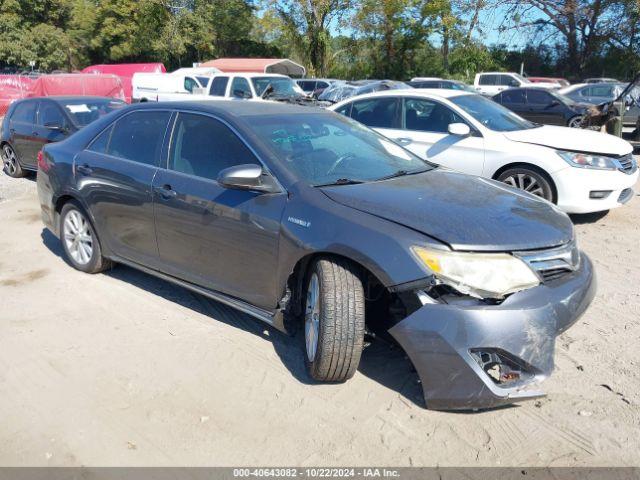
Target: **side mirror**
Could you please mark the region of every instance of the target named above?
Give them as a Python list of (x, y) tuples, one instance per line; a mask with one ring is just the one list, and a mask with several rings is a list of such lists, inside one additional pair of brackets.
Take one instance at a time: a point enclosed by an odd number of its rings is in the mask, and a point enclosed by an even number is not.
[(560, 105), (560, 102), (561, 101), (553, 99), (555, 100), (552, 100), (550, 104), (549, 103), (549, 108), (555, 107)]
[(449, 134), (457, 136), (465, 137), (470, 135), (471, 131), (470, 127), (466, 124), (462, 123), (453, 123), (448, 125), (448, 130)]
[(264, 174), (263, 168), (259, 165), (253, 164), (245, 164), (227, 168), (221, 171), (218, 176), (217, 182), (224, 187), (235, 189), (249, 190), (270, 193), (276, 192), (279, 190), (270, 176)]
[(237, 89), (233, 91), (233, 96), (237, 98), (246, 99), (251, 98), (251, 94), (243, 90)]

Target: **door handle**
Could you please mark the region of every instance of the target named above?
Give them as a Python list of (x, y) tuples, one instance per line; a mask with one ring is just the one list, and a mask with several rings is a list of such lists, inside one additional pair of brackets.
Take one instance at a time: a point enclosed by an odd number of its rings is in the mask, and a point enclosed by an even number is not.
[(94, 172), (93, 171), (88, 164), (84, 164), (77, 167), (77, 171), (81, 174), (87, 176), (92, 174)]
[(171, 185), (167, 184), (166, 184), (161, 187), (156, 189), (157, 190), (159, 194), (163, 199), (168, 200), (177, 196), (177, 192), (176, 191), (172, 189)]
[(37, 137), (39, 136), (39, 133), (37, 132), (32, 132), (32, 136)]
[(412, 143), (412, 139), (405, 137), (402, 137), (395, 139), (396, 142), (402, 145), (406, 145)]

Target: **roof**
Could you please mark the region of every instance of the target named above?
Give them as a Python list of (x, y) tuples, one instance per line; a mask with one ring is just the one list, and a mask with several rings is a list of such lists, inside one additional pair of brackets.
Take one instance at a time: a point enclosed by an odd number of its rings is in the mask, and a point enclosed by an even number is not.
[(286, 75), (292, 75), (297, 77), (301, 77), (305, 75), (306, 69), (302, 66), (288, 59), (264, 58), (220, 58), (200, 64), (200, 67), (215, 67), (224, 72), (241, 72), (278, 73)]

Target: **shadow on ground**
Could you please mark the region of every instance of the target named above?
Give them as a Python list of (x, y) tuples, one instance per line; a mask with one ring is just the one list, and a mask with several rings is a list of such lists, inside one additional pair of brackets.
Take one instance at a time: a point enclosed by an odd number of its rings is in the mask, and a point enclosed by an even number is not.
[[(288, 336), (249, 316), (230, 307), (145, 273), (123, 265), (118, 265), (103, 274), (149, 292), (221, 322), (257, 336), (271, 343), (282, 362), (296, 380), (308, 385), (318, 384), (306, 373), (302, 332), (300, 327), (294, 336)], [(373, 339), (363, 352), (359, 368), (359, 372), (389, 389), (396, 392), (411, 403), (424, 407), (424, 400), (417, 375), (411, 363), (401, 348), (380, 339)], [(67, 262), (60, 242), (48, 229), (43, 229), (41, 236), (44, 245), (53, 253)]]

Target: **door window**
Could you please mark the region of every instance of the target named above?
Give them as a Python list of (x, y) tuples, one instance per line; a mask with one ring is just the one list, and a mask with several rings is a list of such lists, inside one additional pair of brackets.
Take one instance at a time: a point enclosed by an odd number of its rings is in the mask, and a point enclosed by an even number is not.
[(185, 90), (191, 93), (193, 92), (193, 88), (199, 86), (197, 82), (193, 78), (189, 77), (185, 77), (184, 82), (184, 86)]
[(174, 136), (171, 143), (169, 166), (171, 170), (212, 180), (216, 180), (220, 171), (233, 166), (245, 164), (258, 163), (254, 155), (244, 143), (223, 123), (211, 117), (196, 114), (180, 113), (174, 129)]
[(241, 98), (250, 98), (254, 95), (252, 95), (249, 83), (244, 77), (234, 77), (231, 88), (231, 92), (233, 96)]
[(341, 114), (345, 116), (351, 116), (352, 107), (353, 103), (351, 102), (346, 104), (335, 110), (335, 112)]
[(513, 87), (517, 87), (520, 86), (520, 82), (516, 79), (509, 75), (500, 75), (500, 85), (505, 86)]
[(511, 104), (522, 104), (526, 103), (524, 90), (516, 89), (512, 90), (508, 90), (504, 91), (501, 95), (501, 99), (502, 103)]
[(597, 85), (589, 87), (589, 96), (604, 97), (608, 97), (613, 96), (613, 87), (609, 85)]
[(66, 123), (65, 118), (62, 112), (59, 107), (55, 103), (47, 101), (42, 101), (40, 105), (39, 114), (39, 125), (46, 126), (55, 125), (59, 126), (64, 127)]
[(212, 81), (209, 94), (212, 96), (225, 96), (227, 86), (228, 82), (228, 77), (215, 77)]
[(145, 111), (143, 112), (135, 112), (120, 119), (115, 124), (107, 150), (107, 154), (149, 165), (156, 165), (159, 158), (166, 129), (171, 113), (163, 111)]
[(26, 101), (28, 102), (23, 102), (17, 105), (10, 120), (14, 121), (28, 123), (35, 123), (36, 101)]
[(375, 98), (354, 102), (351, 113), (353, 119), (370, 127), (381, 128), (397, 128), (398, 106), (399, 101), (395, 98)]
[(551, 95), (547, 92), (540, 90), (529, 90), (527, 93), (527, 100), (529, 104), (547, 105), (551, 103), (553, 99)]
[(483, 74), (485, 75), (481, 75), (479, 80), (479, 84), (485, 86), (495, 85), (499, 84), (499, 75), (491, 74)]
[(426, 99), (405, 99), (404, 117), (406, 130), (410, 130), (441, 133), (447, 133), (449, 125), (453, 123), (466, 123), (462, 118), (449, 108), (437, 102)]

